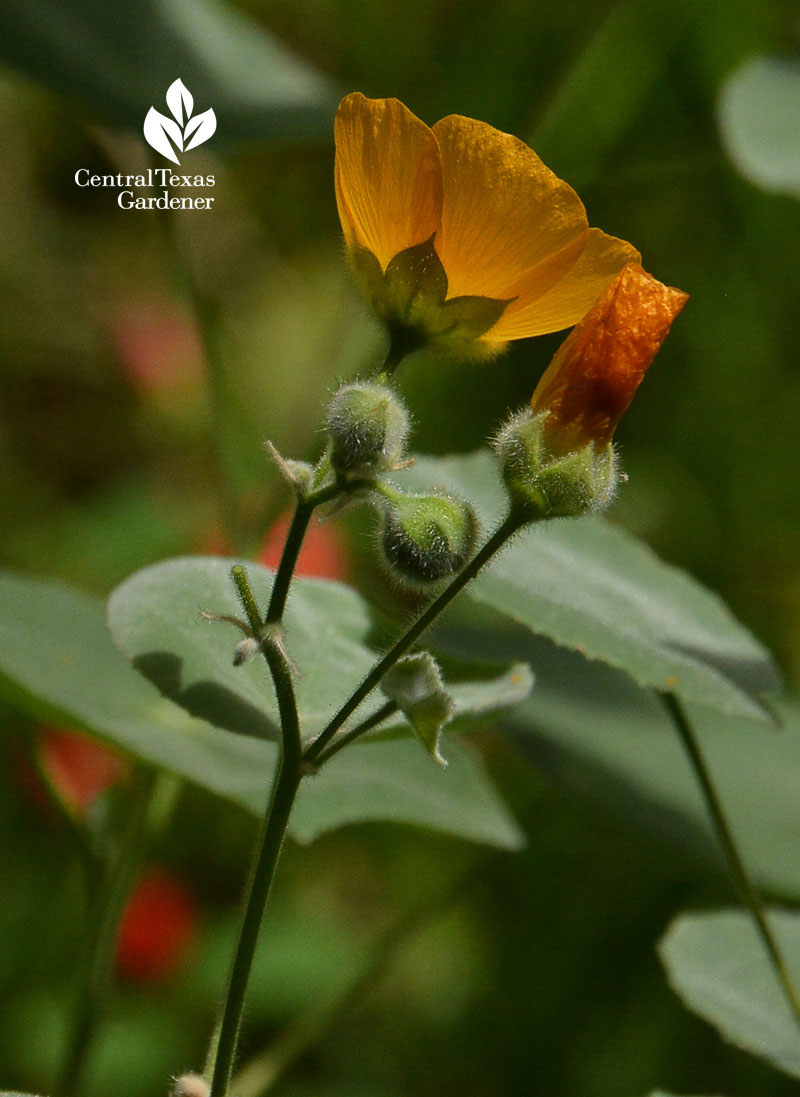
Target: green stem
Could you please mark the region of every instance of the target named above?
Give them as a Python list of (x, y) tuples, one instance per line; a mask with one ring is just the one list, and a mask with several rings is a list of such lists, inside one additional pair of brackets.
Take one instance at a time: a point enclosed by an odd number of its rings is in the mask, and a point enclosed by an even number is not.
[(677, 696), (669, 691), (661, 694), (662, 700), (677, 730), (688, 755), (701, 788), (707, 809), (726, 857), (731, 874), (751, 915), (768, 954), (791, 1011), (800, 1027), (800, 999), (790, 976), (776, 940), (769, 926), (760, 897), (750, 878), (738, 849), (699, 746), (695, 733)]
[(130, 814), (113, 861), (109, 865), (100, 891), (92, 905), (94, 916), (88, 931), (84, 982), (73, 1034), (54, 1097), (78, 1097), (81, 1079), (113, 977), (117, 936), (123, 912), (141, 864), (141, 847), (157, 778), (153, 771), (142, 773), (139, 781), (130, 791)]
[(387, 384), (405, 357), (423, 344), (413, 345), (402, 339), (393, 336), (384, 362), (373, 378), (377, 384)]
[[(242, 923), (217, 1037), (210, 1097), (228, 1097), (248, 983), (263, 916), (291, 814), (306, 762), (316, 760), (338, 729), (396, 661), (522, 524), (519, 514), (512, 512), (467, 566), (380, 661), (304, 756), (294, 689), (288, 660), (275, 636), (267, 635), (244, 568), (237, 564), (231, 571), (252, 630), (263, 635), (263, 650), (271, 672), (279, 708), (282, 739), (278, 768), (249, 880)], [(268, 613), (268, 624), (280, 623), (298, 552), (313, 508), (324, 499), (333, 498), (342, 488), (336, 483), (300, 501), (283, 552)], [(359, 728), (360, 733), (374, 725), (368, 719)]]
[(277, 624), (282, 620), (289, 590), (303, 542), (314, 510), (323, 503), (328, 502), (345, 492), (354, 490), (366, 483), (372, 484), (366, 481), (353, 481), (346, 485), (337, 481), (315, 491), (304, 498), (299, 499), (287, 535), (272, 591), (266, 618), (266, 624)]
[[(302, 777), (302, 753), (300, 728), (291, 670), (287, 658), (278, 645), (266, 638), (263, 649), (272, 677), (279, 709), (282, 737), (278, 766), (267, 811), (265, 815), (248, 885), (242, 922), (217, 1037), (210, 1097), (227, 1097), (236, 1054), (247, 989), (260, 929), (292, 809)], [(249, 617), (255, 603), (244, 569), (236, 566), (234, 576)], [(255, 616), (249, 622), (257, 630), (260, 620), (256, 609)]]
[(305, 499), (298, 499), (283, 549), (281, 559), (272, 589), (267, 617), (267, 624), (276, 624), (283, 619), (283, 613), (297, 562), (314, 509), (318, 504), (315, 495)]
[(300, 499), (297, 504), (290, 526), (273, 586), (266, 620), (269, 624), (280, 622), (283, 616), (289, 589), (299, 555), (316, 502)]
[(317, 758), (316, 767), (319, 768), (344, 747), (367, 732), (380, 724), (398, 711), (397, 701), (389, 700), (369, 717), (330, 744)]
[(263, 628), (263, 621), (245, 569), (242, 565), (236, 564), (231, 569), (231, 575), (235, 585), (253, 633), (258, 634)]
[(446, 608), (460, 592), (523, 524), (528, 520), (513, 509), (475, 556), (376, 664), (363, 681), (310, 746), (306, 750), (303, 757), (306, 763), (318, 764), (325, 748), (348, 718), (415, 641)]

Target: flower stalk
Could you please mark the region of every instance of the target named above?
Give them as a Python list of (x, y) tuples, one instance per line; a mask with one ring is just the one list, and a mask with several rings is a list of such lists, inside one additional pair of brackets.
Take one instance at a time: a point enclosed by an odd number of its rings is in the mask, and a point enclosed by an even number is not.
[[(260, 929), (292, 809), (302, 777), (302, 752), (300, 727), (290, 663), (280, 644), (270, 641), (268, 633), (261, 644), (271, 674), (280, 715), (281, 741), (277, 769), (269, 802), (263, 821), (247, 888), (242, 922), (217, 1036), (210, 1097), (227, 1097), (234, 1065), (247, 989)], [(231, 570), (251, 627), (256, 634), (264, 635), (265, 624), (260, 615), (244, 568), (237, 565)]]
[(800, 998), (768, 921), (760, 896), (750, 877), (731, 830), (692, 726), (678, 697), (672, 691), (659, 694), (685, 748), (695, 773), (709, 814), (735, 884), (762, 940), (792, 1015), (800, 1028)]

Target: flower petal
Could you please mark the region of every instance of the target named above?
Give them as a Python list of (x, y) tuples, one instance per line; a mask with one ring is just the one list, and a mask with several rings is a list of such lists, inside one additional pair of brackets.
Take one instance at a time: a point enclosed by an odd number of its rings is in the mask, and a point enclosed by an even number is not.
[(545, 426), (555, 452), (567, 452), (592, 442), (598, 448), (607, 445), (655, 356), (666, 338), (673, 320), (683, 308), (688, 298), (684, 292), (661, 283), (634, 262), (625, 266), (559, 348), (536, 388), (532, 400), (533, 412), (549, 411)]
[(523, 285), (519, 287), (517, 300), (511, 302), (497, 324), (486, 337), (491, 340), (503, 341), (534, 336), (561, 330), (580, 321), (616, 274), (630, 262), (639, 262), (641, 257), (638, 251), (625, 241), (608, 235), (593, 227), (588, 233), (585, 247), (577, 260), (563, 277), (545, 294), (537, 298)]
[(396, 99), (369, 100), (357, 92), (342, 99), (335, 120), (336, 161), (335, 180), (338, 211), (348, 246), (361, 245), (376, 255), (383, 271), (395, 255), (430, 238), (439, 229), (442, 186), (438, 149), (432, 131)]
[(540, 293), (545, 293), (572, 264), (582, 248), (588, 226), (584, 207), (575, 191), (549, 170), (532, 150), (518, 139), (481, 122), (453, 114), (441, 120), (432, 128), (440, 148), (443, 178), (442, 227), (435, 244), (448, 276), (449, 296), (474, 295), (505, 299), (516, 295), (518, 282), (528, 274), (534, 282), (539, 267)]

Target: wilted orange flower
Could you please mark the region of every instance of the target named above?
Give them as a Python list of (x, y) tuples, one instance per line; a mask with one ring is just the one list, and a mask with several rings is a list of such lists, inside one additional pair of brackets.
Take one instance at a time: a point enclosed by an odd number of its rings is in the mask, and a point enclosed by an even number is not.
[(427, 342), (446, 350), (481, 355), (498, 352), (507, 341), (564, 329), (578, 321), (622, 266), (641, 257), (632, 246), (589, 226), (583, 204), (573, 188), (559, 179), (525, 143), (484, 123), (455, 114), (429, 128), (396, 99), (371, 100), (356, 92), (342, 99), (335, 121), (336, 158), (335, 181), (339, 215), (357, 278), (404, 352)]
[(550, 411), (544, 427), (549, 447), (555, 452), (567, 453), (593, 443), (597, 450), (607, 445), (657, 352), (666, 338), (673, 320), (685, 305), (688, 295), (680, 290), (666, 286), (645, 272), (638, 263), (629, 263), (616, 277), (584, 318), (562, 344), (539, 382), (532, 399), (533, 412)]

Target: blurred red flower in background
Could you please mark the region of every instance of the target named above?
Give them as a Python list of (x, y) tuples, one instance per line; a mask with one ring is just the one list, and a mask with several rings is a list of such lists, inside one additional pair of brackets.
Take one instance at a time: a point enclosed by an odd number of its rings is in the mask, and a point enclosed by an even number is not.
[(114, 316), (110, 330), (111, 342), (122, 370), (140, 390), (151, 393), (173, 394), (178, 390), (189, 390), (203, 383), (203, 352), (196, 325), (190, 316), (168, 300), (155, 299), (128, 303)]
[(82, 818), (100, 795), (127, 776), (128, 762), (114, 751), (83, 735), (68, 729), (45, 725), (41, 728), (37, 741), (36, 748), (39, 764), (52, 789), (70, 813)]
[[(345, 542), (337, 526), (332, 521), (312, 524), (309, 528), (298, 559), (296, 575), (344, 580), (348, 577), (350, 562)], [(292, 516), (287, 512), (276, 520), (267, 532), (256, 560), (273, 569), (277, 569)]]
[(197, 903), (195, 897), (181, 881), (163, 869), (151, 867), (144, 872), (129, 899), (119, 927), (117, 946), (117, 970), (122, 977), (137, 982), (157, 982), (165, 980), (176, 973), (187, 959), (197, 930)]

